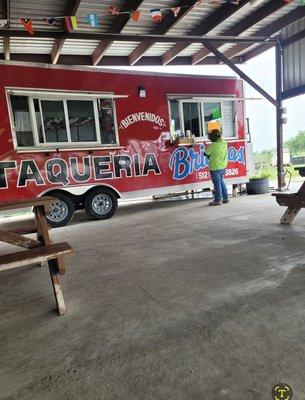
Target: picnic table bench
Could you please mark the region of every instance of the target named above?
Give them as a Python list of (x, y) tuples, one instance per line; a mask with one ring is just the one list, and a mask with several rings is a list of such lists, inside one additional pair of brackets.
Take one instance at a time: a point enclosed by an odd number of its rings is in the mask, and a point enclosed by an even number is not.
[[(276, 200), (279, 205), (287, 207), (287, 208), (280, 220), (281, 224), (291, 224), (301, 208), (305, 208), (305, 180), (297, 193), (277, 193), (271, 194), (276, 197)], [(295, 170), (298, 170), (300, 176), (305, 177), (305, 167), (295, 167)]]
[[(9, 226), (4, 229), (0, 225), (0, 241), (14, 245), (26, 249), (26, 250), (0, 255), (0, 272), (9, 269), (35, 264), (44, 266), (47, 265), (49, 269), (58, 313), (62, 316), (67, 311), (60, 283), (59, 276), (65, 274), (64, 260), (64, 256), (74, 254), (71, 246), (67, 243), (52, 243), (49, 234), (49, 228), (47, 224), (45, 210), (55, 199), (51, 197), (45, 196), (45, 197), (29, 199), (11, 202), (0, 202), (0, 211), (13, 210), (32, 207), (35, 215), (34, 223), (20, 225), (12, 229)], [(33, 239), (23, 236), (30, 233), (36, 233), (37, 239)]]

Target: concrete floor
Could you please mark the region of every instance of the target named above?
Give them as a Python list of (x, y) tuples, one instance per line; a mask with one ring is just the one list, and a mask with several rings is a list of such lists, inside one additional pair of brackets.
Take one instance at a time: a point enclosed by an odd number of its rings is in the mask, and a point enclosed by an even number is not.
[(62, 281), (69, 312), (65, 317), (58, 317), (54, 311), (54, 301), (47, 269), (31, 268), (2, 272), (0, 282), (0, 399), (58, 400), (95, 399), (104, 400), (189, 399), (229, 400), (271, 399), (271, 390), (274, 383), (285, 382), (292, 386), (295, 400), (305, 398), (304, 372), (305, 350), (305, 229), (304, 212), (300, 213), (292, 226), (281, 226), (278, 222), (283, 211), (269, 195), (233, 199), (230, 204), (215, 208), (207, 207), (207, 200), (152, 202), (121, 207), (113, 219), (106, 221), (88, 221), (84, 215), (78, 216), (78, 222), (51, 232), (55, 241), (69, 241), (75, 249), (75, 256), (68, 258), (67, 272)]

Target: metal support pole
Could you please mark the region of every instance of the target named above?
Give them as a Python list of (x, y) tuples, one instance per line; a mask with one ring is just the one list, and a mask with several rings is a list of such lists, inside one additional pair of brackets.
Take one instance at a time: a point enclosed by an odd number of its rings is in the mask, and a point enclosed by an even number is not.
[(204, 46), (220, 60), (225, 64), (228, 66), (235, 72), (251, 86), (256, 90), (265, 98), (275, 106), (277, 106), (277, 100), (275, 99), (264, 90), (246, 74), (239, 68), (213, 45), (208, 41), (204, 41)]
[(276, 86), (276, 98), (277, 102), (276, 109), (276, 127), (277, 149), (277, 171), (278, 191), (282, 191), (285, 187), (285, 181), (283, 165), (283, 134), (282, 111), (282, 49), (281, 44), (282, 43), (278, 42), (275, 47)]

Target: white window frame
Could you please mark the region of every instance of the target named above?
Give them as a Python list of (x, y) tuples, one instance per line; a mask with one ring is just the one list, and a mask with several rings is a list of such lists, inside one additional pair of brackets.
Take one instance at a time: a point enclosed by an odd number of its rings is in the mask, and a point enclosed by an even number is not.
[[(6, 88), (6, 93), (8, 105), (10, 122), (13, 136), (14, 147), (18, 150), (43, 149), (56, 148), (54, 149), (85, 148), (103, 148), (120, 147), (119, 139), (115, 100), (117, 98), (125, 98), (129, 96), (125, 95), (117, 95), (106, 93), (90, 93), (74, 92), (70, 93), (66, 91), (61, 92), (57, 91), (31, 90), (8, 88)], [(93, 107), (96, 135), (96, 141), (78, 142), (72, 142), (70, 128), (67, 103), (68, 100), (91, 101), (93, 102)], [(41, 100), (56, 101), (62, 101), (63, 103), (68, 142), (46, 142), (41, 104)], [(34, 146), (18, 146), (17, 138), (11, 101), (11, 97), (12, 95), (28, 97), (29, 109), (33, 134)], [(111, 101), (112, 113), (116, 143), (102, 143), (101, 140), (100, 126), (98, 112), (97, 100), (104, 100), (106, 99)], [(42, 120), (44, 143), (40, 143), (34, 105), (34, 99), (38, 99), (39, 103), (40, 113)]]
[[(185, 131), (183, 109), (182, 103), (189, 103), (194, 102), (200, 105), (200, 113), (201, 111), (200, 117), (201, 121), (200, 128), (200, 136), (195, 138), (195, 142), (208, 141), (208, 136), (205, 128), (205, 124), (202, 119), (204, 115), (204, 103), (214, 103), (212, 102), (219, 103), (222, 107), (222, 103), (230, 101), (235, 105), (236, 99), (233, 97), (211, 97), (191, 96), (188, 98), (181, 98), (178, 94), (175, 98), (175, 96), (172, 95), (168, 97), (169, 114), (170, 116), (170, 100), (177, 100), (178, 102), (180, 123), (181, 129), (184, 133)], [(234, 136), (227, 137), (229, 136), (224, 137), (225, 140), (238, 140), (238, 129), (236, 121), (236, 108), (235, 106), (234, 121), (232, 121), (234, 126), (233, 130)]]

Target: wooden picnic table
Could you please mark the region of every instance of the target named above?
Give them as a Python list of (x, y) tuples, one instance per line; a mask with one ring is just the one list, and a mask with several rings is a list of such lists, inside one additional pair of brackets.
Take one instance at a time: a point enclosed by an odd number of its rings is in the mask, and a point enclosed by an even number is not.
[[(33, 264), (48, 265), (49, 269), (58, 313), (62, 316), (67, 311), (60, 283), (59, 276), (65, 274), (64, 261), (64, 256), (73, 254), (73, 250), (68, 243), (52, 243), (49, 234), (49, 229), (46, 218), (46, 209), (55, 199), (46, 195), (45, 197), (6, 202), (0, 202), (0, 211), (13, 210), (32, 207), (35, 215), (35, 220), (31, 225), (23, 223), (14, 229), (0, 227), (0, 241), (14, 245), (26, 249), (26, 250), (0, 255), (0, 272), (6, 270)], [(33, 239), (23, 236), (30, 233), (36, 233), (37, 238)]]
[[(301, 208), (305, 208), (305, 181), (304, 181), (297, 193), (276, 193), (272, 195), (276, 197), (277, 203), (281, 206), (288, 207), (281, 218), (281, 224), (291, 224), (296, 216), (299, 212)], [(300, 176), (305, 178), (305, 167), (295, 167), (295, 170), (298, 170)]]

